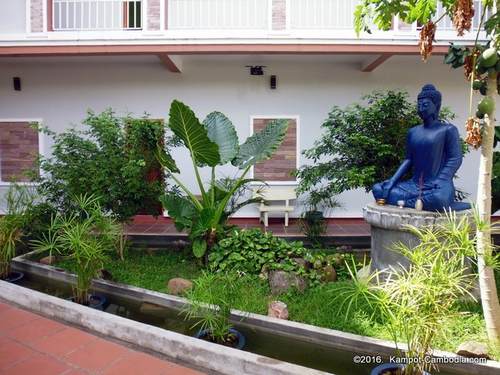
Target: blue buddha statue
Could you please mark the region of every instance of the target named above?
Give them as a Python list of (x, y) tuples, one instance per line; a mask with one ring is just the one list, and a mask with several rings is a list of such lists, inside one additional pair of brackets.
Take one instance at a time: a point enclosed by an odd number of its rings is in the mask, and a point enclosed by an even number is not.
[[(406, 157), (396, 172), (390, 179), (373, 185), (373, 194), (376, 200), (384, 199), (387, 204), (397, 205), (404, 201), (404, 207), (415, 208), (417, 199), (421, 199), (424, 210), (430, 211), (455, 210), (462, 210), (470, 208), (469, 204), (455, 201), (455, 190), (453, 182), (453, 178), (462, 163), (462, 156), (461, 143), (457, 128), (451, 124), (439, 121), (439, 115), (441, 104), (441, 94), (432, 84), (426, 84), (418, 95), (418, 113), (424, 123), (410, 129), (407, 134)], [(405, 181), (400, 181), (403, 176), (412, 169), (412, 178)]]

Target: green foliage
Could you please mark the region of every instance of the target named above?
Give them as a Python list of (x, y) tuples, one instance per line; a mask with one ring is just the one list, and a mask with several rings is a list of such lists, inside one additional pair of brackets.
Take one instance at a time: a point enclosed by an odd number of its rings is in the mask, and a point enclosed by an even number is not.
[[(406, 366), (404, 375), (420, 375), (425, 371), (430, 371), (432, 365), (423, 360), (430, 352), (435, 339), (447, 337), (450, 319), (459, 317), (456, 307), (457, 301), (465, 296), (469, 296), (468, 290), (472, 289), (473, 277), (466, 273), (467, 268), (466, 257), (475, 254), (475, 240), (469, 237), (472, 229), (465, 216), (459, 220), (451, 214), (444, 224), (422, 229), (409, 227), (410, 232), (420, 240), (420, 244), (413, 248), (400, 245), (395, 249), (410, 260), (409, 269), (393, 268), (372, 274), (368, 279), (359, 279), (353, 271), (353, 283), (345, 285), (342, 291), (334, 297), (334, 304), (340, 303), (348, 318), (351, 309), (360, 303), (369, 306), (368, 312), (373, 320), (383, 323), (390, 333), (396, 345), (402, 341), (408, 345), (404, 353), (408, 358), (420, 358), (419, 362)], [(380, 280), (379, 276), (385, 276), (385, 281)]]
[(213, 251), (209, 256), (209, 263), (212, 270), (219, 272), (228, 272), (242, 274), (259, 275), (264, 267), (268, 270), (274, 269), (295, 270), (299, 270), (299, 265), (292, 259), (304, 257), (309, 252), (303, 247), (301, 242), (289, 242), (274, 236), (271, 232), (263, 232), (259, 229), (251, 229), (245, 230), (233, 229), (226, 238), (222, 239), (214, 246)]
[(38, 240), (34, 240), (30, 243), (36, 251), (61, 254), (73, 258), (75, 262), (75, 269), (77, 276), (77, 284), (74, 290), (75, 301), (82, 304), (88, 304), (88, 293), (91, 286), (92, 279), (97, 277), (99, 272), (103, 267), (103, 263), (107, 260), (109, 251), (116, 248), (121, 232), (120, 225), (111, 217), (105, 213), (100, 205), (98, 196), (81, 196), (73, 197), (75, 205), (80, 209), (69, 214), (57, 214), (53, 217), (48, 231)]
[(299, 221), (299, 226), (304, 233), (308, 239), (314, 246), (318, 247), (322, 245), (322, 236), (326, 233), (327, 229), (327, 221), (322, 212), (318, 211), (305, 211)]
[(159, 139), (163, 139), (163, 126), (161, 121), (146, 118), (117, 117), (111, 109), (98, 114), (89, 111), (83, 123), (86, 129), (82, 131), (72, 129), (56, 135), (52, 133), (54, 143), (51, 158), (41, 159), (41, 167), (46, 173), (40, 177), (40, 192), (46, 201), (62, 212), (68, 214), (72, 205), (72, 197), (84, 194), (98, 195), (102, 208), (110, 211), (121, 221), (125, 221), (138, 212), (156, 214), (160, 213), (158, 198), (164, 188), (163, 176), (158, 174), (159, 166), (153, 154)]
[[(321, 284), (316, 287), (306, 289), (303, 293), (296, 292), (284, 293), (279, 299), (288, 305), (291, 320), (346, 332), (385, 339), (391, 339), (386, 327), (377, 319), (371, 319), (370, 306), (362, 303), (352, 307), (350, 313), (339, 303), (328, 303), (334, 295), (341, 293), (345, 286), (351, 283), (350, 275), (344, 263), (352, 264), (352, 259), (348, 255), (336, 253), (330, 255), (338, 276), (339, 282)], [(168, 293), (165, 281), (175, 277), (195, 279), (202, 273), (192, 258), (173, 249), (149, 251), (142, 249), (130, 249), (125, 260), (121, 261), (113, 254), (105, 263), (104, 268), (112, 273), (114, 281), (161, 292)], [(451, 333), (444, 338), (435, 338), (434, 347), (453, 352), (460, 343), (471, 340), (482, 342), (487, 340), (481, 306), (473, 302), (468, 303), (457, 303), (457, 310), (446, 324)], [(234, 302), (233, 308), (259, 314), (267, 314), (270, 290), (267, 282), (255, 276), (249, 275), (238, 278), (238, 298)], [(76, 267), (74, 259), (64, 259), (57, 263), (58, 267), (74, 272)], [(225, 286), (224, 282), (216, 282), (213, 287), (223, 290)], [(500, 285), (500, 272), (497, 272), (497, 285)], [(492, 353), (496, 359), (500, 359), (499, 354)], [(222, 272), (216, 274), (224, 276)]]
[(0, 217), (0, 280), (8, 277), (10, 270), (10, 262), (16, 255), (18, 245), (22, 243), (23, 236), (27, 234), (26, 225), (28, 222), (27, 210), (33, 203), (33, 197), (30, 190), (21, 185), (13, 184), (8, 189), (5, 199), (7, 210), (6, 214)]
[(229, 331), (232, 327), (230, 320), (231, 311), (239, 295), (239, 287), (240, 279), (234, 274), (217, 275), (210, 273), (204, 272), (201, 276), (194, 280), (194, 288), (187, 293), (188, 303), (182, 312), (188, 320), (197, 320), (192, 328), (198, 327), (201, 330), (208, 330), (213, 341), (220, 343), (226, 342), (230, 336)]
[[(262, 131), (248, 138), (242, 145), (238, 147), (238, 140), (235, 128), (228, 118), (219, 112), (213, 112), (201, 123), (190, 108), (181, 102), (173, 100), (170, 111), (170, 119), (168, 125), (180, 142), (190, 153), (196, 179), (201, 196), (187, 188), (175, 174), (180, 173), (175, 161), (166, 150), (159, 148), (157, 154), (158, 161), (166, 168), (177, 185), (175, 189), (169, 191), (160, 199), (173, 219), (178, 230), (188, 230), (193, 246), (193, 254), (201, 258), (211, 249), (225, 230), (228, 216), (247, 204), (259, 202), (256, 198), (237, 200), (243, 196), (251, 179), (244, 178), (253, 164), (268, 159), (283, 141), (288, 126), (286, 120), (273, 121)], [(216, 167), (230, 162), (242, 171), (240, 175), (234, 178), (216, 179)], [(207, 165), (212, 167), (210, 183), (206, 187), (201, 178), (199, 168)]]
[[(298, 193), (308, 193), (315, 201), (330, 200), (334, 196), (350, 189), (363, 188), (368, 192), (375, 182), (386, 180), (392, 176), (404, 158), (407, 132), (409, 128), (421, 123), (416, 110), (416, 106), (408, 100), (408, 94), (401, 91), (376, 91), (363, 97), (365, 103), (356, 103), (344, 109), (335, 106), (322, 126), (324, 132), (311, 149), (303, 151), (303, 155), (311, 161), (311, 165), (302, 166), (297, 173), (299, 180)], [(449, 110), (443, 108), (440, 118), (445, 121), (454, 118)]]
[(264, 233), (258, 228), (245, 230), (234, 229), (229, 232), (226, 238), (220, 240), (214, 247), (208, 258), (210, 269), (218, 273), (235, 273), (239, 275), (246, 275), (257, 276), (273, 270), (281, 270), (295, 273), (306, 278), (311, 286), (318, 286), (322, 281), (329, 265), (340, 271), (344, 266), (344, 256), (337, 254), (326, 254), (322, 252), (313, 252), (306, 249), (301, 242), (296, 241), (292, 242), (276, 237), (270, 232)]

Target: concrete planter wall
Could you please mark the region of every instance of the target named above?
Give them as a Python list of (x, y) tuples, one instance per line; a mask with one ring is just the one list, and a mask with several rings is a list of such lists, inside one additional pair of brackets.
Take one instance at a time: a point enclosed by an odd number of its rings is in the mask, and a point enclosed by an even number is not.
[[(173, 357), (182, 361), (224, 373), (233, 374), (239, 371), (246, 374), (325, 374), (318, 371), (257, 355), (211, 344), (186, 336), (105, 313), (94, 311), (85, 307), (31, 290), (2, 282), (0, 289), (0, 298), (7, 300), (45, 315), (55, 317), (106, 335)], [(392, 342), (372, 338), (280, 319), (234, 310), (231, 317), (234, 321), (258, 330), (269, 330), (288, 337), (292, 340), (308, 341), (312, 345), (319, 345), (352, 352), (359, 355), (363, 354), (389, 356), (395, 354), (395, 348)], [(127, 285), (101, 280), (94, 280), (93, 287), (103, 292), (169, 308), (180, 309), (187, 301), (182, 298)], [(76, 279), (75, 275), (57, 270), (53, 267), (30, 261), (30, 253), (12, 260), (13, 269), (65, 282), (74, 283)], [(485, 375), (500, 374), (500, 362), (489, 361), (485, 364), (465, 363), (452, 363), (439, 365), (440, 369), (457, 374), (470, 375)], [(434, 351), (434, 357), (458, 358), (458, 356), (450, 352)]]

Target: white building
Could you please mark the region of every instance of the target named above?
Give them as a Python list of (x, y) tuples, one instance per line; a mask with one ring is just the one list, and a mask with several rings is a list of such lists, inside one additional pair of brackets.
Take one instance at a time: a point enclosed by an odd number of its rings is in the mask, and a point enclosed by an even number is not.
[[(201, 118), (215, 109), (225, 113), (237, 127), (240, 139), (245, 139), (262, 118), (284, 117), (296, 120), (296, 132), (293, 163), (298, 166), (305, 162), (299, 152), (311, 146), (320, 134), (320, 126), (333, 105), (348, 105), (374, 89), (398, 88), (408, 90), (414, 98), (424, 83), (434, 83), (443, 95), (443, 105), (449, 106), (457, 115), (455, 123), (462, 133), (468, 112), (468, 89), (461, 69), (452, 70), (441, 61), (450, 41), (473, 42), (474, 33), (457, 38), (448, 20), (444, 19), (437, 32), (434, 56), (426, 63), (421, 62), (418, 52), (416, 26), (404, 24), (395, 19), (393, 30), (363, 35), (358, 39), (354, 33), (352, 22), (355, 0), (3, 0), (0, 15), (0, 129), (11, 129), (0, 133), (0, 163), (5, 168), (0, 169), (0, 189), (6, 190), (6, 177), (16, 166), (1, 163), (11, 155), (5, 146), (6, 134), (12, 135), (17, 125), (21, 130), (29, 120), (40, 121), (57, 133), (82, 121), (88, 108), (98, 111), (111, 107), (119, 113), (149, 114), (154, 118), (166, 118), (172, 99), (178, 99), (191, 106)], [(361, 208), (373, 198), (362, 191), (349, 191), (338, 198), (343, 207), (332, 212), (333, 217), (361, 217)], [(475, 199), (479, 154), (474, 151), (466, 155), (456, 185)], [(18, 148), (38, 148), (44, 154), (50, 154), (50, 142), (40, 135), (38, 139), (20, 140)], [(251, 76), (247, 66), (264, 66), (263, 76)], [(295, 181), (279, 181), (266, 173), (266, 179), (277, 184), (295, 185)], [(257, 216), (257, 209), (248, 207), (238, 216)], [(194, 185), (194, 178), (186, 166), (182, 178)], [(270, 76), (276, 76), (276, 89), (271, 89)], [(20, 87), (14, 87), (14, 77), (18, 77)], [(179, 153), (176, 157), (187, 161), (186, 155)], [(235, 173), (228, 166), (224, 173)], [(475, 1), (477, 10), (482, 2)]]

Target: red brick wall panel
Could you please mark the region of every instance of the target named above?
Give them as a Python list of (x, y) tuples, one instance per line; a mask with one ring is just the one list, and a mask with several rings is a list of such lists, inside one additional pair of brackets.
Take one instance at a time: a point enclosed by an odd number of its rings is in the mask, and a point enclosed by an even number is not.
[(37, 130), (32, 128), (29, 122), (0, 122), (0, 181), (18, 181), (25, 182), (30, 180), (24, 173), (34, 171), (36, 158), (37, 158), (39, 149), (39, 142)]
[[(295, 119), (288, 119), (289, 124), (287, 133), (283, 142), (271, 159), (262, 162), (255, 165), (254, 170), (254, 178), (261, 179), (265, 181), (295, 181), (295, 177), (291, 175), (296, 169), (297, 161), (297, 125)], [(255, 133), (263, 129), (271, 119), (254, 119), (253, 126), (253, 131)]]

